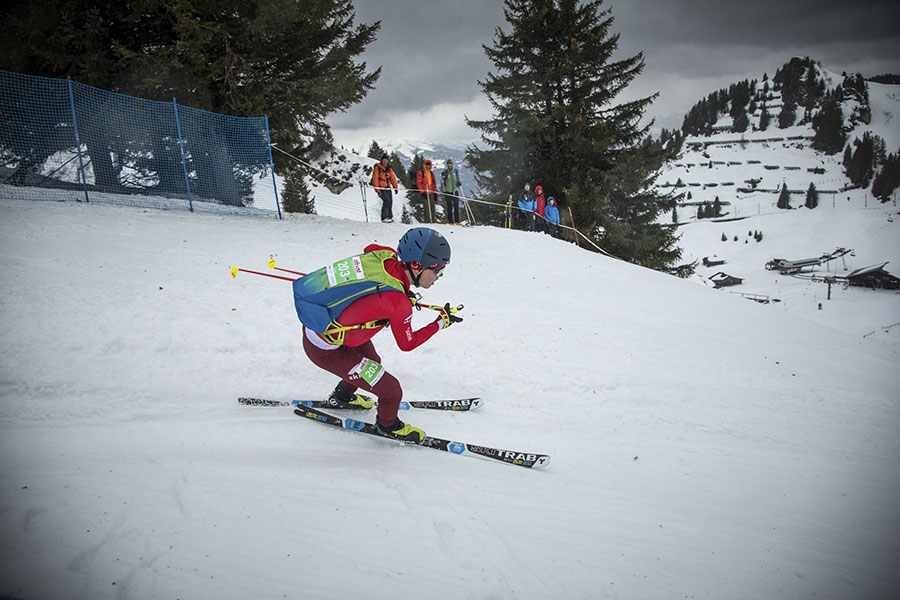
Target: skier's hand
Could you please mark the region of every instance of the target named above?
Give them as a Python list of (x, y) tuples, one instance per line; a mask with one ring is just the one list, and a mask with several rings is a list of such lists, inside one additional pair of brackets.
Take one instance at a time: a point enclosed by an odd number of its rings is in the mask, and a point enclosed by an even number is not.
[(455, 314), (459, 309), (457, 308), (451, 308), (450, 304), (446, 303), (444, 307), (439, 310), (439, 317), (436, 321), (441, 327), (441, 329), (446, 328), (455, 323), (461, 322), (464, 320)]

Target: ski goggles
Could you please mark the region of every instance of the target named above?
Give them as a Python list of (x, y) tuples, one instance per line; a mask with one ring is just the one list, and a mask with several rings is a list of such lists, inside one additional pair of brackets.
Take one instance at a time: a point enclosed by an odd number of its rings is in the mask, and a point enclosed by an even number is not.
[(447, 264), (435, 264), (427, 267), (423, 265), (417, 261), (410, 261), (409, 264), (410, 267), (415, 270), (423, 270), (428, 269), (433, 271), (438, 278), (443, 274), (443, 271)]

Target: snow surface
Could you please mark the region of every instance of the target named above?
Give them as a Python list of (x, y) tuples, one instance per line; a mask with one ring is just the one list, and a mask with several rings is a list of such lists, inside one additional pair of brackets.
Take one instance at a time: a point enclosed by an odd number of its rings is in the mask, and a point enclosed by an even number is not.
[[(403, 382), (407, 400), (482, 395), (485, 405), (469, 414), (416, 412), (404, 418), (440, 437), (553, 454), (550, 466), (539, 471), (440, 453), (318, 426), (294, 416), (288, 408), (239, 407), (236, 397), (322, 398), (336, 382), (304, 357), (288, 282), (244, 273), (231, 280), (229, 265), (264, 271), (270, 256), (282, 267), (307, 270), (360, 251), (367, 243), (395, 244), (407, 227), (324, 216), (289, 215), (283, 220), (144, 210), (110, 205), (0, 200), (0, 457), (0, 597), (25, 599), (182, 598), (452, 598), (456, 599), (637, 598), (896, 598), (900, 593), (900, 476), (898, 327), (867, 336), (864, 332), (899, 321), (900, 294), (850, 288), (809, 317), (802, 295), (767, 305), (604, 257), (542, 235), (485, 227), (437, 227), (452, 243), (454, 261), (425, 301), (463, 303), (465, 320), (405, 355), (385, 332), (374, 338), (387, 368)], [(736, 222), (734, 230), (764, 229), (764, 242), (720, 242), (722, 224), (694, 223), (683, 227), (688, 252), (721, 254), (747, 265), (747, 278), (772, 276), (759, 261), (771, 254), (807, 253), (794, 210)], [(897, 225), (879, 210), (817, 212), (802, 236), (822, 250), (859, 243), (858, 262), (897, 256)], [(836, 240), (828, 215), (844, 218), (853, 230)], [(842, 314), (856, 314), (861, 323), (841, 327)], [(416, 314), (418, 327), (434, 315)]]

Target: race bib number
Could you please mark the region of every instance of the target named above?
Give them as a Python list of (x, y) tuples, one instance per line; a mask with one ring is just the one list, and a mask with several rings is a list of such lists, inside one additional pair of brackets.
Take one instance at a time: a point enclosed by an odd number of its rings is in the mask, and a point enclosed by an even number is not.
[(384, 373), (384, 368), (380, 363), (365, 357), (351, 372), (363, 380), (370, 386), (376, 385)]
[(326, 267), (326, 271), (330, 287), (340, 283), (344, 283), (353, 280), (361, 280), (365, 278), (361, 256), (354, 256), (334, 263)]

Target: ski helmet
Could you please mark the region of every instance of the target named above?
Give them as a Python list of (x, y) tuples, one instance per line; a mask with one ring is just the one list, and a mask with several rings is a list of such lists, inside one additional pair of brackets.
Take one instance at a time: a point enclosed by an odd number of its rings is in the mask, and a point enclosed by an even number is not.
[(424, 227), (417, 227), (406, 232), (399, 242), (398, 249), (399, 259), (405, 263), (417, 262), (422, 268), (429, 268), (441, 265), (445, 265), (450, 262), (451, 254), (449, 243), (440, 233), (432, 229)]

